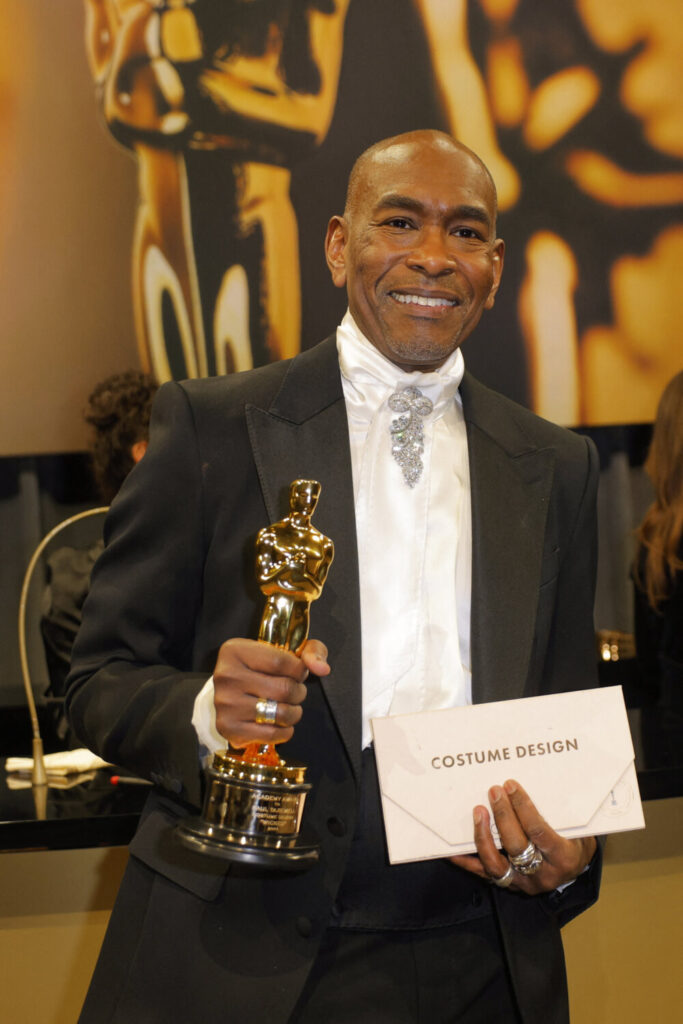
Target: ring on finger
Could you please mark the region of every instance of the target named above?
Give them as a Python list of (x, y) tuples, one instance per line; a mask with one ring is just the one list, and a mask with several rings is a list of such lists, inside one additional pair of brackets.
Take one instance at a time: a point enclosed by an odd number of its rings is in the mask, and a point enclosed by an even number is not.
[(503, 876), (497, 877), (493, 876), (489, 876), (490, 882), (500, 888), (506, 888), (510, 886), (514, 879), (515, 870), (512, 863), (508, 862), (508, 867)]
[(541, 851), (534, 847), (534, 854), (531, 860), (527, 863), (516, 866), (515, 870), (517, 870), (520, 874), (528, 876), (536, 873), (539, 869), (543, 861), (543, 857)]
[(278, 707), (278, 702), (271, 699), (260, 699), (256, 701), (255, 718), (256, 724), (266, 724), (271, 725), (276, 724), (276, 720)]
[(528, 842), (526, 848), (520, 853), (516, 855), (509, 855), (509, 860), (513, 867), (519, 870), (519, 869), (527, 866), (532, 863), (538, 852), (537, 848), (532, 842)]

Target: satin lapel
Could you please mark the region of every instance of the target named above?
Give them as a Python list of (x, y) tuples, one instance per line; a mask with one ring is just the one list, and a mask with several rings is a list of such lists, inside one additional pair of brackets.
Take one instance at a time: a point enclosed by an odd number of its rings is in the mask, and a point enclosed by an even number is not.
[(322, 484), (321, 496), (313, 520), (315, 526), (334, 541), (335, 548), (334, 561), (320, 599), (311, 607), (312, 634), (328, 646), (331, 675), (322, 680), (322, 686), (357, 777), (360, 773), (361, 737), (361, 665), (359, 588), (352, 477), (347, 420), (334, 339), (329, 340), (296, 358), (291, 364), (281, 390), (268, 410), (249, 406), (246, 412), (253, 453), (270, 521), (281, 519), (287, 513), (289, 485), (297, 478), (318, 480)]
[(467, 374), (461, 387), (468, 438), (472, 502), (473, 548), (471, 624), (471, 645), (473, 700), (477, 703), (523, 696), (534, 638), (548, 505), (552, 486), (555, 458), (554, 449), (539, 449), (510, 413), (510, 406)]

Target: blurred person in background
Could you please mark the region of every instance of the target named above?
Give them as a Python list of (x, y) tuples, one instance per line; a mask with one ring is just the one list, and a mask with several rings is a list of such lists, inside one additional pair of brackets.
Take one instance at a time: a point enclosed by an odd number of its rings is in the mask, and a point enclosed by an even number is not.
[(634, 567), (635, 595), (635, 629), (637, 657), (644, 685), (649, 699), (643, 710), (643, 740), (647, 766), (667, 767), (683, 764), (683, 370), (669, 382), (659, 402), (646, 469), (654, 487), (655, 497), (637, 531), (638, 549)]
[[(109, 377), (98, 384), (89, 397), (83, 418), (92, 429), (89, 447), (90, 467), (100, 500), (106, 505), (110, 504), (129, 472), (144, 455), (147, 445), (151, 405), (157, 386), (153, 378), (139, 371), (129, 370)], [(81, 623), (82, 607), (89, 589), (92, 568), (103, 548), (103, 541), (99, 539), (86, 547), (62, 546), (53, 551), (47, 559), (47, 584), (43, 593), (41, 613), (41, 629), (49, 675), (48, 697), (62, 698), (65, 691), (65, 681), (69, 670), (73, 643)], [(55, 728), (59, 740), (67, 739), (67, 725), (60, 701), (55, 718)]]

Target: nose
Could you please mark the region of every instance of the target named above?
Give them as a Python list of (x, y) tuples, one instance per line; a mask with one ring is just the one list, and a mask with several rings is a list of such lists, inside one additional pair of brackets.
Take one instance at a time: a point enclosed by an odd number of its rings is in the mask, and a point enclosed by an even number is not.
[(448, 244), (448, 235), (438, 226), (424, 226), (415, 239), (415, 243), (407, 259), (407, 265), (430, 276), (437, 277), (453, 273), (455, 266), (455, 257)]

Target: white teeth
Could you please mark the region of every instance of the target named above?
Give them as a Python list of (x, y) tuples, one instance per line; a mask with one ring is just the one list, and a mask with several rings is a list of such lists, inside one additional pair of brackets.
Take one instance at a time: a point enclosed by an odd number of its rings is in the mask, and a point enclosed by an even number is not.
[(392, 292), (392, 297), (405, 304), (414, 303), (423, 306), (440, 307), (456, 305), (456, 301), (444, 298), (430, 297)]

